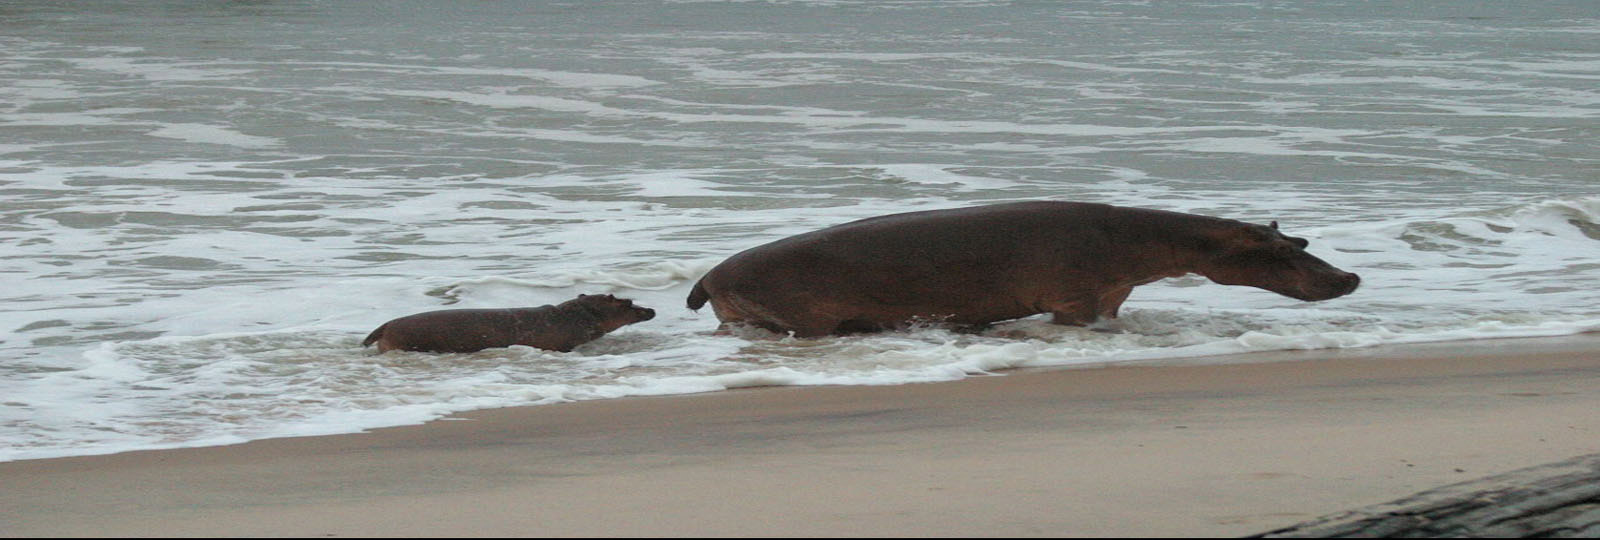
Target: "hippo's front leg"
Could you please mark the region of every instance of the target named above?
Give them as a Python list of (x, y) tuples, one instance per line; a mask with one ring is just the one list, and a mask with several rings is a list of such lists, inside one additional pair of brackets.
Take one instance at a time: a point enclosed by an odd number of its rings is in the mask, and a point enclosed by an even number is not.
[(1101, 319), (1113, 319), (1117, 317), (1120, 306), (1125, 302), (1131, 293), (1133, 287), (1130, 286), (1112, 290), (1100, 296), (1098, 302), (1097, 317)]
[(1053, 316), (1052, 323), (1057, 324), (1075, 326), (1087, 326), (1099, 320), (1116, 318), (1120, 307), (1131, 294), (1132, 286), (1114, 288), (1103, 292), (1087, 293), (1069, 300), (1049, 304), (1045, 306)]
[(1096, 321), (1100, 315), (1097, 299), (1093, 297), (1085, 296), (1066, 301), (1053, 303), (1045, 306), (1052, 315), (1052, 323), (1056, 324), (1074, 326), (1086, 326)]

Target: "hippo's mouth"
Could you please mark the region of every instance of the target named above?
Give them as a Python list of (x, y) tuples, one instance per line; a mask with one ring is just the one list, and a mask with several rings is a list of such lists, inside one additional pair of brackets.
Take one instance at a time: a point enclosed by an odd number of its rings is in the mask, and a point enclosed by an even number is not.
[(1337, 278), (1321, 283), (1321, 286), (1313, 288), (1299, 288), (1293, 291), (1281, 293), (1298, 300), (1307, 301), (1318, 301), (1327, 300), (1344, 296), (1354, 292), (1360, 285), (1360, 277), (1353, 273), (1347, 273)]

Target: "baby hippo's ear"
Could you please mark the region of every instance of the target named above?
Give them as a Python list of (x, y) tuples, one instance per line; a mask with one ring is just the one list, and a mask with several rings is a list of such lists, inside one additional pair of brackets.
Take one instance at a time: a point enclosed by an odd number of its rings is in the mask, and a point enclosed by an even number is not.
[(1279, 232), (1279, 223), (1273, 220), (1270, 224), (1270, 228), (1284, 238), (1301, 249), (1308, 247), (1309, 241), (1303, 238), (1286, 236)]
[(1246, 242), (1255, 243), (1271, 243), (1284, 236), (1276, 230), (1276, 222), (1272, 222), (1272, 227), (1264, 227), (1258, 224), (1247, 224), (1243, 227), (1241, 240)]

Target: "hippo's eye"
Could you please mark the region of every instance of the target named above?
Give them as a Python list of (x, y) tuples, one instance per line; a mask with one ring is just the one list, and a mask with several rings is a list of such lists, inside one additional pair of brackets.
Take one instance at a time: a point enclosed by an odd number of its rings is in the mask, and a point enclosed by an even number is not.
[(1281, 257), (1288, 257), (1293, 256), (1299, 252), (1302, 248), (1296, 243), (1279, 243), (1271, 246), (1271, 253), (1276, 256)]

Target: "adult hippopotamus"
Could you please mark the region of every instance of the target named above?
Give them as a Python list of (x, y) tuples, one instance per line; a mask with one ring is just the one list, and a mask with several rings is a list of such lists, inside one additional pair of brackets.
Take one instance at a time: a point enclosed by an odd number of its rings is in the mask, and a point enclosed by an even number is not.
[(1038, 201), (894, 214), (855, 221), (778, 240), (740, 252), (716, 266), (693, 287), (686, 304), (693, 310), (709, 302), (724, 325), (742, 323), (803, 337), (895, 329), (918, 320), (977, 326), (1049, 312), (1057, 324), (1083, 325), (1114, 316), (1135, 286), (1195, 272), (1219, 284), (1253, 286), (1305, 301), (1325, 300), (1349, 294), (1359, 286), (1359, 276), (1339, 269), (1305, 251), (1309, 241), (1280, 234), (1278, 227), (1184, 213), (1089, 203)]

